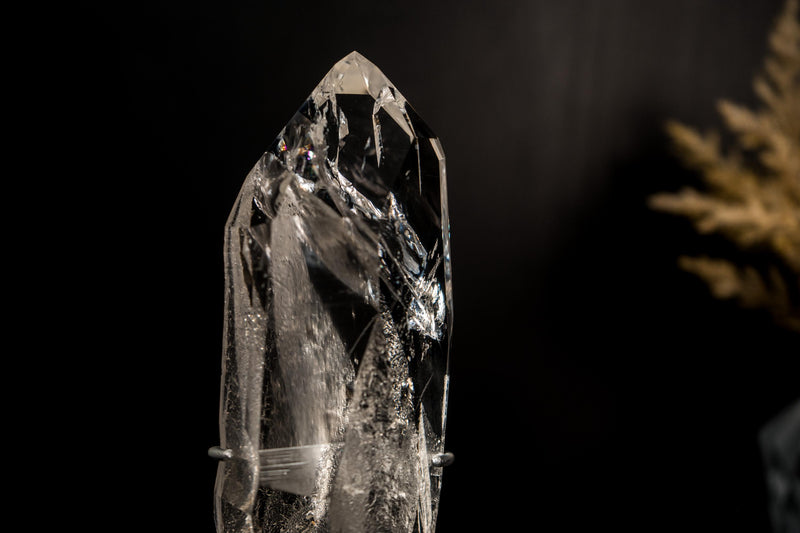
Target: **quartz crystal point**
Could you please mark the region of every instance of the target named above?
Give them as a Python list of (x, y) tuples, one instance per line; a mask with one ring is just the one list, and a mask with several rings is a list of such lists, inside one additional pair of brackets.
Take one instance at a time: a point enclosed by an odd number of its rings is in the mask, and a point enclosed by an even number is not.
[[(247, 176), (227, 222), (225, 245), (225, 321), (220, 423), (222, 448), (229, 449), (232, 458), (220, 462), (215, 493), (217, 532), (331, 532), (335, 533), (434, 532), (443, 468), (432, 464), (431, 457), (443, 452), (448, 386), (448, 356), (452, 318), (449, 233), (444, 154), (439, 140), (378, 68), (355, 51), (334, 65)], [(263, 454), (282, 447), (303, 451), (305, 471), (266, 471)]]

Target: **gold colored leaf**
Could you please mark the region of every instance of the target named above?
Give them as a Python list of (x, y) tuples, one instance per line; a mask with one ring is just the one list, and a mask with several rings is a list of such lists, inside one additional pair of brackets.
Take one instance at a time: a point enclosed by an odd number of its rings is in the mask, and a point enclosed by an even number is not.
[(737, 265), (727, 259), (680, 257), (679, 266), (705, 280), (715, 298), (737, 300), (743, 307), (768, 309), (778, 324), (800, 331), (800, 179), (800, 22), (797, 18), (800, 4), (799, 0), (788, 0), (768, 39), (771, 53), (764, 61), (764, 73), (754, 79), (753, 89), (765, 107), (756, 111), (722, 99), (717, 105), (726, 128), (735, 135), (735, 142), (724, 151), (718, 133), (699, 134), (698, 130), (675, 121), (666, 122), (666, 130), (678, 155), (686, 166), (700, 173), (708, 191), (684, 188), (674, 193), (657, 193), (648, 199), (650, 208), (690, 218), (699, 234), (719, 234), (733, 242), (745, 253), (762, 254), (769, 251), (771, 260), (766, 276), (752, 265)]

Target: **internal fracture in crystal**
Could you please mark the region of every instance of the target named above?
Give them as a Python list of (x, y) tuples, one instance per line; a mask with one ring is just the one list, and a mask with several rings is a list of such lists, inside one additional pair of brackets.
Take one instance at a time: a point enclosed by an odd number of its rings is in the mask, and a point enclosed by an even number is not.
[[(226, 305), (220, 422), (222, 447), (231, 450), (231, 459), (220, 462), (215, 493), (217, 530), (221, 533), (264, 532), (434, 532), (443, 469), (432, 458), (443, 452), (447, 406), (448, 358), (452, 318), (449, 230), (444, 155), (440, 142), (384, 74), (361, 55), (353, 51), (331, 69), (247, 176), (227, 223), (225, 246)], [(294, 470), (286, 464), (312, 465)]]

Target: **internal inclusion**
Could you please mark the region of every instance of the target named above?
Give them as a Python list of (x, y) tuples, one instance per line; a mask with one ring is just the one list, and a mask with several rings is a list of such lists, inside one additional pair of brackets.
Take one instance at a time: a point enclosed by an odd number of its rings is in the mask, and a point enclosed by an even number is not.
[[(220, 422), (222, 447), (232, 450), (233, 459), (220, 463), (216, 491), (216, 516), (218, 532), (433, 532), (441, 483), (441, 466), (431, 466), (431, 458), (443, 452), (448, 382), (447, 366), (452, 318), (449, 239), (444, 154), (438, 139), (378, 68), (354, 51), (332, 68), (248, 175), (226, 225), (226, 305)], [(258, 451), (290, 447), (321, 451), (310, 484), (284, 483), (265, 473)]]

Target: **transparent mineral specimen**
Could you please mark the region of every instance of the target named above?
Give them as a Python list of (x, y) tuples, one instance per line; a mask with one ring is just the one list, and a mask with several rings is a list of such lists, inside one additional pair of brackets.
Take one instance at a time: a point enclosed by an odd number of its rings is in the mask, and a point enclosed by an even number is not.
[[(222, 447), (231, 450), (232, 458), (220, 462), (215, 493), (217, 532), (256, 532), (434, 532), (443, 468), (431, 465), (431, 458), (443, 451), (448, 385), (448, 355), (452, 318), (449, 232), (444, 155), (440, 142), (381, 71), (355, 51), (334, 65), (248, 175), (227, 222), (225, 248), (226, 305), (220, 422)], [(291, 471), (291, 464), (307, 466)]]

